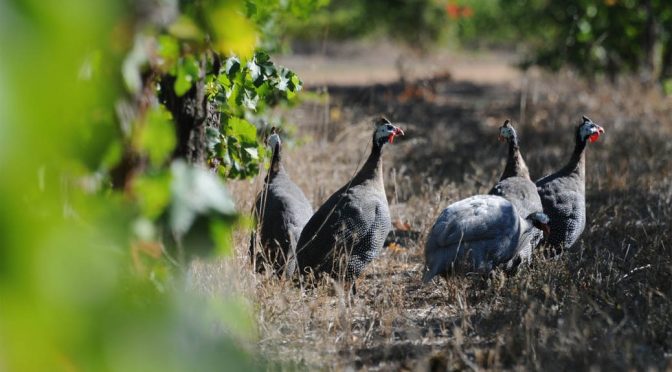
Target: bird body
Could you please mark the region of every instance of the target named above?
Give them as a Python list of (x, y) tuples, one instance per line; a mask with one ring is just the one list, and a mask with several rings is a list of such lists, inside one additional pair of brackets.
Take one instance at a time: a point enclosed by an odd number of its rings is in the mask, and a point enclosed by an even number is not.
[(255, 261), (256, 271), (263, 271), (265, 264), (269, 264), (276, 275), (281, 275), (286, 263), (287, 256), (295, 249), (300, 233), (312, 214), (312, 207), (302, 191), (289, 177), (281, 163), (281, 145), (278, 135), (274, 133), (269, 138), (269, 143), (273, 149), (273, 156), (263, 189), (257, 196), (254, 207), (253, 215), (260, 224), (259, 231), (261, 250), (255, 254), (256, 243), (256, 230), (252, 234), (250, 248), (251, 258)]
[(301, 276), (311, 271), (317, 275), (326, 273), (335, 278), (351, 281), (359, 276), (367, 264), (375, 258), (382, 248), (386, 237), (391, 229), (391, 220), (383, 183), (382, 168), (382, 147), (386, 141), (392, 142), (395, 135), (404, 133), (398, 127), (394, 126), (382, 117), (377, 121), (373, 139), (373, 146), (370, 156), (356, 175), (325, 202), (310, 219), (302, 231), (296, 250), (296, 265)]
[(372, 192), (366, 183), (355, 185), (347, 185), (329, 198), (308, 223), (305, 228), (306, 233), (302, 236), (297, 246), (301, 249), (298, 255), (299, 268), (304, 272), (306, 268), (310, 268), (317, 273), (329, 273), (336, 278), (345, 276), (345, 280), (351, 280), (359, 276), (366, 265), (378, 255), (391, 228), (391, 221), (388, 204), (384, 192)]
[(434, 276), (454, 272), (468, 272), (473, 271), (487, 273), (500, 264), (512, 265), (520, 250), (530, 246), (536, 219), (544, 223), (544, 213), (536, 213), (527, 217), (521, 216), (512, 203), (503, 197), (492, 195), (476, 195), (451, 204), (442, 212), (430, 231), (425, 248), (425, 257), (427, 269), (423, 277), (424, 282), (430, 281)]
[(557, 172), (542, 178), (535, 182), (545, 212), (551, 219), (550, 225), (551, 233), (545, 241), (552, 249), (561, 251), (573, 247), (585, 228), (586, 223), (585, 190), (585, 149), (588, 141), (595, 142), (605, 130), (584, 116), (582, 122), (577, 128), (575, 149), (567, 165)]
[(551, 219), (551, 233), (547, 241), (552, 246), (558, 246), (562, 248), (570, 248), (578, 239), (585, 228), (586, 223), (585, 202), (585, 178), (581, 177), (577, 174), (570, 174), (565, 176), (547, 177), (543, 178), (537, 181), (537, 187), (544, 209), (548, 214)]

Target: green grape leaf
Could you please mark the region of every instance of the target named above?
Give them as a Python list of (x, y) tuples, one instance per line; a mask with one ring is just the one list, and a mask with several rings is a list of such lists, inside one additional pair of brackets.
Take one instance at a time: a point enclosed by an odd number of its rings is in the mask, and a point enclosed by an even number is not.
[(226, 135), (237, 140), (240, 144), (251, 146), (257, 146), (257, 141), (256, 137), (257, 133), (256, 127), (244, 119), (232, 117), (228, 119), (226, 129)]
[(196, 60), (192, 56), (188, 56), (179, 61), (177, 68), (177, 72), (176, 79), (174, 85), (174, 89), (177, 96), (182, 96), (191, 89), (193, 82), (199, 78), (200, 68)]
[(283, 92), (287, 90), (289, 88), (290, 80), (290, 79), (285, 76), (280, 75), (274, 82), (275, 86), (275, 88)]
[(288, 84), (288, 88), (289, 87), (291, 91), (296, 92), (300, 91), (302, 88), (302, 82), (299, 78), (295, 73), (289, 73), (291, 74), (290, 79), (290, 84)]
[(257, 63), (261, 65), (271, 63), (272, 65), (272, 62), (270, 60), (270, 56), (265, 52), (261, 51), (257, 51), (255, 54), (254, 58), (257, 62)]
[(224, 68), (225, 73), (229, 78), (233, 78), (233, 76), (239, 72), (241, 68), (241, 64), (239, 59), (235, 56), (232, 56), (225, 61)]
[(246, 91), (243, 100), (243, 104), (247, 109), (251, 111), (255, 111), (257, 110), (257, 106), (259, 102), (259, 97), (256, 93), (255, 91), (247, 90)]
[(221, 136), (220, 131), (215, 128), (211, 127), (207, 127), (205, 131), (206, 140), (207, 142), (207, 146), (210, 151), (214, 151), (216, 145), (220, 144), (221, 142)]
[(258, 82), (262, 82), (264, 77), (262, 73), (261, 67), (257, 64), (255, 60), (252, 60), (247, 63), (246, 67), (249, 73), (251, 79), (255, 84)]
[(227, 87), (231, 87), (232, 83), (231, 82), (226, 74), (221, 74), (217, 76), (217, 81), (223, 86), (229, 88)]
[(252, 158), (250, 159), (258, 160), (259, 158), (259, 153), (257, 148), (255, 147), (248, 147), (244, 148), (245, 152)]

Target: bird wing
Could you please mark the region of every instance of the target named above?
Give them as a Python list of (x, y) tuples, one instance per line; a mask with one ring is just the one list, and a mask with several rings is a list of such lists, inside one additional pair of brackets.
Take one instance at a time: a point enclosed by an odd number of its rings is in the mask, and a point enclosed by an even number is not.
[(529, 180), (521, 177), (511, 177), (497, 183), (490, 192), (491, 195), (496, 195), (504, 197), (511, 202), (519, 213), (521, 217), (525, 218), (532, 213), (543, 211), (541, 200), (535, 184)]

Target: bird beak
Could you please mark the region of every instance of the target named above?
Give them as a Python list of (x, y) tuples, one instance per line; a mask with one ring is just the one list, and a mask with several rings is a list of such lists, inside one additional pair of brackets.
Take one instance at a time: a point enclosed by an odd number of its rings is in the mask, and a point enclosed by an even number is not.
[(605, 133), (604, 129), (600, 126), (595, 125), (597, 126), (597, 132), (594, 133), (588, 137), (590, 143), (593, 143), (597, 141), (601, 135)]
[(395, 127), (395, 128), (388, 138), (388, 142), (391, 143), (393, 143), (394, 137), (398, 135), (404, 135), (404, 133), (402, 129), (398, 127)]

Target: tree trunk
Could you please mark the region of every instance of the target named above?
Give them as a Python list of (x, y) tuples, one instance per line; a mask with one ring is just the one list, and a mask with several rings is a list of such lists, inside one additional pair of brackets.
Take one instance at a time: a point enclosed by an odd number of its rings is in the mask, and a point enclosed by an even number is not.
[(667, 30), (668, 34), (666, 43), (663, 45), (661, 65), (661, 73), (660, 80), (672, 79), (672, 27), (672, 20), (666, 25), (663, 27), (668, 27)]
[[(220, 115), (218, 105), (214, 102), (209, 101), (205, 95), (205, 79), (207, 63), (205, 56), (200, 61), (200, 71), (199, 78), (193, 82), (191, 89), (181, 96), (177, 96), (174, 90), (175, 77), (167, 75), (162, 78), (160, 84), (161, 90), (159, 99), (172, 114), (176, 127), (177, 144), (172, 157), (186, 159), (189, 163), (205, 165), (208, 155), (206, 132), (207, 127), (219, 128)], [(217, 69), (218, 63), (214, 63)]]
[(655, 68), (655, 48), (657, 36), (655, 18), (651, 0), (646, 0), (644, 3), (644, 8), (646, 15), (646, 19), (644, 28), (644, 51), (643, 60), (640, 64), (644, 78), (649, 82), (653, 81), (655, 78), (653, 75)]

